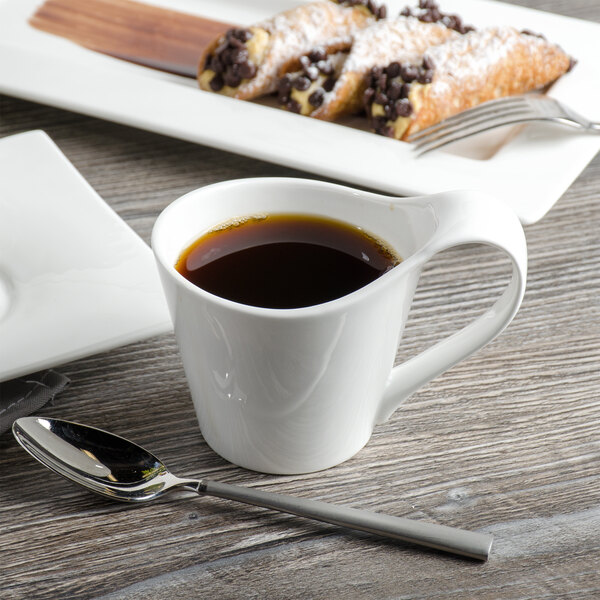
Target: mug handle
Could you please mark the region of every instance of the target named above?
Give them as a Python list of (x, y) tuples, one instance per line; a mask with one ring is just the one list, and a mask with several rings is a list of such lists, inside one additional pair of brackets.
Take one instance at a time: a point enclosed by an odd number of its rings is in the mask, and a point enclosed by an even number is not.
[(512, 260), (512, 278), (505, 291), (490, 309), (464, 328), (412, 358), (392, 369), (383, 397), (375, 417), (375, 423), (386, 422), (397, 407), (424, 384), (472, 354), (496, 337), (510, 322), (519, 308), (525, 291), (527, 267), (527, 248), (524, 232), (517, 216), (507, 205), (498, 200), (478, 193), (461, 191), (441, 194), (428, 198), (428, 203), (438, 217), (438, 227), (425, 247), (414, 257), (420, 269), (436, 253), (455, 246), (470, 243), (480, 243), (493, 246), (505, 252)]

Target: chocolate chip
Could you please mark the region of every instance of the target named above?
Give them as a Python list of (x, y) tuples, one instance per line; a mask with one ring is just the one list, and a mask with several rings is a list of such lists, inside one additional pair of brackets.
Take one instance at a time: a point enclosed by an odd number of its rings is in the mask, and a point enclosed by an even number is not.
[[(470, 31), (474, 31), (476, 29), (472, 26), (468, 26), (463, 24), (462, 20), (459, 16), (455, 15), (445, 15), (442, 20), (446, 26), (462, 34), (466, 34)], [(444, 18), (448, 18), (449, 22), (447, 25), (444, 21)]]
[(329, 75), (333, 74), (334, 70), (333, 66), (329, 61), (325, 60), (321, 60), (317, 62), (315, 66), (319, 69), (319, 71), (325, 75)]
[(379, 78), (377, 84), (380, 89), (385, 90), (387, 87), (387, 83), (388, 79), (386, 74), (384, 72)]
[(322, 86), (323, 88), (326, 92), (330, 92), (334, 87), (337, 80), (333, 77), (328, 77), (324, 82)]
[(364, 91), (363, 96), (363, 103), (365, 107), (368, 107), (373, 101), (375, 94), (375, 90), (371, 87), (369, 87)]
[(292, 87), (300, 91), (304, 91), (308, 89), (310, 87), (311, 83), (310, 79), (308, 77), (302, 76), (298, 76), (292, 83)]
[(256, 75), (257, 69), (256, 65), (250, 62), (241, 63), (239, 72), (243, 79), (250, 79)]
[(402, 86), (401, 91), (400, 98), (408, 98), (408, 97), (410, 90), (410, 85), (405, 83)]
[(375, 15), (377, 19), (385, 19), (387, 15), (387, 7), (384, 5), (383, 5), (379, 7), (379, 10), (377, 14)]
[(408, 117), (412, 112), (412, 106), (410, 102), (407, 98), (403, 98), (396, 101), (394, 108), (397, 116), (400, 117)]
[[(242, 78), (239, 73), (239, 69), (233, 70), (235, 69), (231, 68), (226, 71), (223, 77), (225, 84), (230, 87), (236, 87), (240, 85)], [(237, 65), (233, 65), (233, 67), (237, 67)]]
[(232, 64), (233, 64), (232, 56), (232, 52), (233, 48), (228, 47), (224, 50), (218, 55), (223, 65), (228, 66)]
[(434, 65), (433, 61), (430, 56), (424, 56), (422, 63), (423, 67), (426, 69), (430, 70), (434, 69)]
[(229, 41), (230, 46), (236, 48), (240, 48), (245, 47), (245, 43), (240, 40), (236, 38), (232, 37)]
[(464, 34), (475, 29), (471, 26), (467, 26), (463, 25), (461, 18), (456, 15), (446, 14), (441, 11), (434, 0), (423, 0), (419, 2), (419, 8), (414, 10), (409, 7), (405, 7), (400, 13), (401, 16), (411, 16), (416, 18), (423, 22), (430, 23), (438, 22), (443, 24), (450, 29), (456, 30), (458, 33)]
[[(347, 6), (351, 7), (358, 6), (363, 6), (367, 8), (377, 19), (384, 18), (387, 13), (385, 6), (378, 7), (376, 3), (372, 0), (337, 0), (338, 4)], [(383, 10), (383, 16), (381, 14)]]
[(400, 75), (404, 82), (409, 83), (413, 81), (417, 78), (419, 74), (419, 70), (416, 66), (408, 64), (402, 64)]
[(376, 92), (374, 99), (374, 102), (381, 105), (385, 105), (387, 103), (388, 99), (386, 95), (384, 93), (380, 92)]
[(210, 81), (209, 85), (212, 90), (216, 92), (220, 91), (223, 87), (224, 85), (223, 77), (218, 73), (214, 75)]
[(318, 87), (313, 93), (309, 95), (308, 100), (309, 104), (315, 108), (319, 107), (323, 103), (324, 97), (324, 91)]
[(234, 29), (229, 31), (233, 32), (232, 33), (232, 37), (242, 42), (247, 42), (252, 36), (253, 35), (251, 31), (247, 29)]
[(385, 69), (386, 73), (389, 78), (393, 78), (397, 77), (400, 73), (400, 64), (397, 62), (393, 62)]
[(522, 34), (540, 38), (541, 39), (545, 39), (545, 38), (542, 34), (536, 33), (532, 31), (527, 29), (523, 29), (520, 33)]
[(373, 67), (371, 71), (371, 76), (374, 83), (375, 85), (377, 80), (381, 76), (383, 72), (383, 68), (381, 67)]
[(444, 15), (441, 20), (441, 23), (447, 27), (447, 28), (457, 30), (461, 25), (460, 21), (454, 16), (452, 15)]
[(239, 48), (235, 48), (230, 50), (230, 54), (231, 60), (233, 64), (241, 64), (248, 61), (249, 55), (248, 49), (244, 46)]
[(420, 71), (418, 76), (417, 79), (418, 83), (425, 84), (431, 83), (433, 78), (434, 72), (432, 69), (427, 69), (429, 70), (424, 70)]
[(218, 56), (217, 55), (213, 55), (210, 59), (210, 70), (214, 71), (216, 73), (221, 73), (223, 70), (223, 66)]
[(217, 47), (214, 52), (214, 55), (218, 56), (219, 55), (225, 50), (229, 47), (229, 41), (226, 37)]
[(289, 110), (296, 113), (300, 113), (301, 111), (301, 105), (296, 101), (292, 99), (290, 99), (285, 106)]
[(372, 126), (375, 132), (381, 135), (387, 135), (388, 126), (387, 125), (387, 117), (373, 117), (371, 123), (372, 121)]
[(292, 87), (292, 84), (290, 75), (286, 75), (279, 79), (279, 80), (277, 84), (277, 88), (278, 92), (289, 93)]
[(288, 102), (290, 93), (292, 88), (291, 83), (291, 77), (288, 75), (286, 75), (277, 82), (277, 93), (278, 99), (280, 103), (284, 104)]
[(323, 61), (327, 59), (327, 53), (324, 48), (319, 47), (314, 49), (308, 54), (308, 58), (309, 58), (311, 62), (316, 63), (320, 61)]
[(390, 100), (396, 100), (400, 98), (402, 90), (402, 84), (397, 81), (392, 81), (388, 87), (386, 94)]
[(307, 78), (308, 77), (311, 81), (315, 81), (318, 78), (319, 74), (319, 69), (315, 66), (313, 65), (309, 67), (304, 69), (304, 72)]
[(302, 68), (303, 69), (310, 67), (312, 63), (309, 57), (305, 55), (300, 57), (299, 61)]

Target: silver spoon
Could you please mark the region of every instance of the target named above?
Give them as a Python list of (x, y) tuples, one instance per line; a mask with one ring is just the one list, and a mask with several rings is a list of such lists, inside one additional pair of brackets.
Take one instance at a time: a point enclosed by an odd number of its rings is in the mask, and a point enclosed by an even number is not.
[(488, 559), (493, 539), (491, 535), (397, 517), (277, 494), (205, 480), (181, 479), (171, 474), (161, 461), (145, 449), (123, 438), (99, 429), (58, 419), (31, 417), (16, 419), (13, 425), (13, 433), (23, 448), (46, 467), (94, 492), (118, 501), (133, 502), (151, 501), (174, 487), (183, 487), (195, 491), (200, 495), (212, 496), (264, 507), (309, 518), (482, 560)]

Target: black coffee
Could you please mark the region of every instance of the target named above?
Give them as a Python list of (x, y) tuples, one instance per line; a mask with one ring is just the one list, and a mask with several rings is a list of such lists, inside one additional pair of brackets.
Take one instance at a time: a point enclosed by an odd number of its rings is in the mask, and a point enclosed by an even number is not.
[(239, 222), (227, 224), (202, 236), (183, 252), (176, 265), (177, 271), (194, 284), (218, 296), (244, 304), (261, 307), (286, 309), (310, 306), (333, 300), (359, 289), (376, 279), (399, 262), (399, 258), (382, 243), (358, 228), (337, 220), (307, 215), (276, 215), (247, 218)]

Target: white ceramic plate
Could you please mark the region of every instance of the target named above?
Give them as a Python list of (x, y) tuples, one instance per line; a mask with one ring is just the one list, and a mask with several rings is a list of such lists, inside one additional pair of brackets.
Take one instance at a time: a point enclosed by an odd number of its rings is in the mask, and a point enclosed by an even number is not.
[(94, 191), (44, 132), (34, 131), (0, 139), (0, 381), (66, 362), (171, 330), (171, 323), (151, 250)]
[[(256, 103), (238, 101), (198, 90), (195, 81), (131, 64), (92, 52), (61, 38), (32, 29), (26, 22), (41, 0), (0, 0), (0, 92), (60, 107), (198, 143), (206, 144), (394, 194), (419, 195), (460, 188), (480, 189), (495, 194), (512, 206), (525, 224), (540, 220), (600, 149), (600, 137), (586, 136), (555, 126), (536, 124), (461, 142), (461, 146), (415, 158), (409, 145), (343, 125), (320, 122)], [(553, 86), (550, 94), (591, 119), (600, 120), (598, 104), (600, 75), (600, 25), (487, 0), (440, 0), (443, 10), (459, 13), (465, 21), (479, 26), (508, 24), (542, 33), (562, 46), (579, 61), (575, 69)], [(249, 24), (297, 4), (298, 0), (170, 0), (152, 0), (156, 4), (237, 24)], [(387, 0), (390, 15), (398, 13), (405, 0)]]

